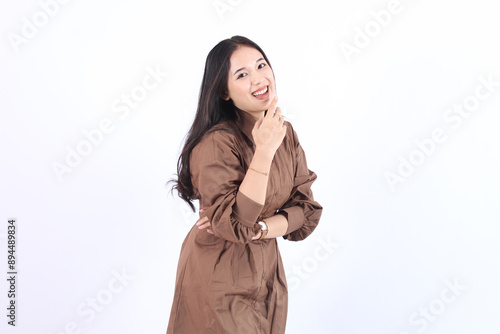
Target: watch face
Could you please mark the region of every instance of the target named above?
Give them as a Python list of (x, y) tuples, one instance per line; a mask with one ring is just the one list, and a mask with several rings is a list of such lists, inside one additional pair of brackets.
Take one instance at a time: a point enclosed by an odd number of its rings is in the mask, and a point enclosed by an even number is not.
[(264, 222), (259, 222), (259, 226), (260, 225), (262, 230), (266, 230), (267, 232), (267, 224)]

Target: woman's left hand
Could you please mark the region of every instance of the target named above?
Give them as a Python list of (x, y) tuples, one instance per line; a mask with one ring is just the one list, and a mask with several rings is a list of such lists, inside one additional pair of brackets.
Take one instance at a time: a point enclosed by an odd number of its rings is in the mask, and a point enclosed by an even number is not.
[[(202, 216), (196, 223), (196, 224), (200, 230), (205, 229), (207, 229), (207, 232), (211, 234), (214, 234), (211, 228), (211, 224), (207, 216)], [(198, 212), (200, 212), (200, 216), (201, 216), (206, 212), (202, 209)]]

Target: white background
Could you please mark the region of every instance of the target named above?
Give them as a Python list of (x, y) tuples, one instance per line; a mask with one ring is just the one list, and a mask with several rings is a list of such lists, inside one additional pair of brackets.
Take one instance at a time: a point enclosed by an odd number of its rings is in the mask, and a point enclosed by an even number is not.
[[(234, 0), (160, 1), (156, 0), (62, 2), (52, 16), (46, 15), (38, 1), (2, 1), (1, 20), (0, 223), (0, 306), (1, 333), (164, 333), (168, 323), (180, 246), (196, 217), (177, 197), (169, 194), (165, 184), (174, 174), (181, 145), (195, 112), (206, 54), (221, 40), (239, 34), (254, 40), (267, 54), (275, 72), (280, 105), (297, 132), (308, 157), (309, 168), (319, 174), (312, 190), (324, 209), (319, 227), (303, 242), (279, 241), (290, 287), (287, 333), (324, 333), (329, 334), (500, 333), (500, 308), (499, 166), (500, 48), (498, 11), (492, 1), (455, 1), (403, 0), (390, 6), (390, 1), (256, 1)], [(7, 326), (7, 219), (17, 220), (17, 327)], [(112, 108), (125, 95), (139, 89), (150, 68), (169, 73), (126, 115)], [(70, 150), (79, 146), (88, 152), (61, 176), (54, 171), (54, 164), (65, 164)], [(97, 129), (104, 118), (114, 126), (89, 148), (83, 132)], [(467, 116), (445, 121), (449, 109), (466, 101), (479, 103)], [(445, 140), (422, 152), (414, 141), (428, 141), (436, 129), (441, 129)], [(389, 7), (394, 10), (382, 28), (374, 14)], [(385, 175), (399, 172), (408, 172), (391, 187)], [(348, 44), (359, 49), (349, 56), (341, 51)], [(480, 77), (494, 81), (489, 91), (481, 85)], [(417, 166), (402, 168), (402, 161), (411, 159)], [(358, 31), (372, 29), (364, 40)], [(38, 25), (30, 34), (27, 21)], [(487, 98), (475, 100), (476, 89)]]

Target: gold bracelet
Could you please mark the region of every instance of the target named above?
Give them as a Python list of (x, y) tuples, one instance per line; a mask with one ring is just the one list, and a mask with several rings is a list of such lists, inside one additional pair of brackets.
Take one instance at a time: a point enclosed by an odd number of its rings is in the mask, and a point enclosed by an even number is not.
[(268, 175), (268, 172), (262, 172), (255, 169), (251, 167), (248, 168), (258, 173), (262, 174), (266, 176)]

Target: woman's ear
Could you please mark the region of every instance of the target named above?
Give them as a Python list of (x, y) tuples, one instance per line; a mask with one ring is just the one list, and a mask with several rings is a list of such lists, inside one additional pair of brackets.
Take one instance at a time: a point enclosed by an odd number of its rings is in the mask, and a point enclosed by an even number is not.
[(231, 98), (226, 94), (228, 93), (223, 93), (221, 96), (222, 99), (226, 101), (227, 101)]

